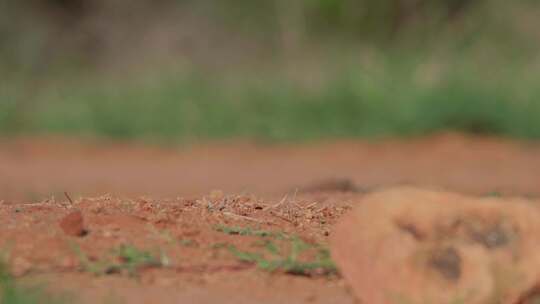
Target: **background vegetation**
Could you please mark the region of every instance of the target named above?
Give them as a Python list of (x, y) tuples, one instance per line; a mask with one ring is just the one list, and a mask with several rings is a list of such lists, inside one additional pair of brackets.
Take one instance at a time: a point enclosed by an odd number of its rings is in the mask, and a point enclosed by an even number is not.
[(6, 135), (65, 134), (77, 136), (176, 142), (229, 138), (296, 140), (345, 137), (409, 136), (452, 129), (466, 132), (494, 134), (532, 139), (540, 137), (540, 88), (537, 81), (539, 72), (540, 2), (529, 0), (506, 1), (500, 0), (270, 0), (264, 1), (242, 0), (144, 0), (132, 1), (110, 0), (7, 0), (0, 4), (0, 121), (0, 133)]

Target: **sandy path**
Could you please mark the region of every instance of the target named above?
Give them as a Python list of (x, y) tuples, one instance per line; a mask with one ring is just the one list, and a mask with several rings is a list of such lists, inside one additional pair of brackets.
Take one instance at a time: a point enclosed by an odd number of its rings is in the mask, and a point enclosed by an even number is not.
[(0, 198), (7, 200), (36, 200), (52, 194), (58, 194), (67, 191), (75, 195), (95, 195), (105, 193), (134, 196), (149, 194), (154, 197), (199, 195), (217, 189), (235, 193), (246, 192), (262, 195), (279, 195), (321, 180), (347, 178), (360, 187), (368, 188), (404, 183), (422, 186), (438, 187), (465, 192), (483, 193), (495, 191), (514, 194), (535, 195), (540, 194), (540, 145), (485, 138), (464, 137), (455, 135), (441, 135), (424, 139), (383, 141), (378, 142), (347, 141), (328, 143), (293, 145), (260, 145), (237, 143), (203, 145), (180, 148), (152, 148), (134, 145), (104, 145), (75, 143), (63, 140), (29, 140), (5, 141), (0, 144)]

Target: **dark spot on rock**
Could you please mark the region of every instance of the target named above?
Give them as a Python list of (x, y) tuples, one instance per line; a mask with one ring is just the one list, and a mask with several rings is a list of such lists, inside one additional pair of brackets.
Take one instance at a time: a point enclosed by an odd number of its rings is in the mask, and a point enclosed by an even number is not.
[(415, 240), (420, 241), (426, 238), (425, 233), (424, 233), (417, 227), (412, 223), (410, 223), (402, 221), (398, 221), (397, 220), (396, 225), (399, 229), (412, 236)]
[(429, 266), (436, 270), (440, 275), (446, 279), (451, 281), (455, 281), (459, 279), (461, 275), (461, 263), (462, 261), (460, 256), (456, 249), (452, 247), (447, 247), (442, 249), (438, 249), (433, 252), (429, 260)]
[(495, 224), (488, 227), (482, 227), (482, 229), (474, 228), (469, 229), (470, 236), (474, 241), (479, 243), (488, 249), (493, 249), (505, 246), (511, 241), (510, 232), (503, 228), (501, 224)]

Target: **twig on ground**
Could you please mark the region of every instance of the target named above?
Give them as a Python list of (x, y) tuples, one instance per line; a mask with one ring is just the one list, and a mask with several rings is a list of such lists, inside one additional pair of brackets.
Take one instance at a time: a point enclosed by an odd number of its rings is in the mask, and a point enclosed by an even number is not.
[(297, 224), (293, 221), (287, 218), (280, 214), (274, 212), (270, 212), (270, 214), (278, 218), (288, 222), (295, 225)]
[(293, 200), (291, 201), (295, 202), (297, 197), (298, 189), (299, 188), (295, 188), (295, 191), (293, 196)]
[(74, 206), (74, 203), (69, 194), (67, 193), (69, 192), (64, 192), (64, 194), (72, 206), (73, 204)]
[(318, 204), (318, 202), (314, 202), (310, 204), (302, 208), (306, 209), (309, 209), (313, 207)]
[(264, 211), (266, 211), (270, 209), (275, 209), (282, 205), (283, 204), (284, 204), (288, 197), (288, 194), (286, 194), (277, 204), (271, 205), (265, 208)]

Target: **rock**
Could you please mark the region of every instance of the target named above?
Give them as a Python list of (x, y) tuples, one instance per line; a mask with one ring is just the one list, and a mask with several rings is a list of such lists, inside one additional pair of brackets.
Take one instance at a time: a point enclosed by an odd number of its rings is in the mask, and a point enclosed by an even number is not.
[(61, 228), (66, 235), (72, 236), (79, 237), (83, 236), (87, 234), (87, 230), (85, 229), (83, 216), (81, 212), (77, 210), (70, 213), (65, 216), (60, 220), (59, 224)]
[(363, 303), (376, 304), (399, 303), (456, 303), (479, 304), (497, 303), (506, 304), (524, 303), (524, 295), (530, 294), (540, 282), (540, 210), (530, 201), (520, 199), (476, 198), (450, 193), (402, 187), (368, 195), (348, 214), (343, 217), (332, 232), (332, 256), (354, 293)]

